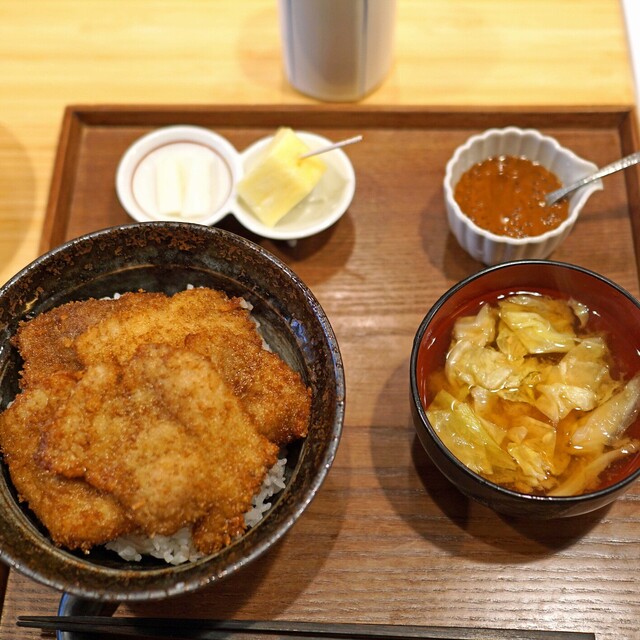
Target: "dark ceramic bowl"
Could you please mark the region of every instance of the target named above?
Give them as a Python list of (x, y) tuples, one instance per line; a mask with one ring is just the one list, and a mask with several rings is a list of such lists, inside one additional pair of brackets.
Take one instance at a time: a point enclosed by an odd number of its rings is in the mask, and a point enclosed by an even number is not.
[[(487, 480), (473, 472), (456, 458), (442, 442), (427, 418), (424, 401), (427, 396), (427, 379), (430, 373), (442, 367), (450, 343), (453, 324), (458, 317), (476, 312), (482, 300), (495, 300), (497, 295), (524, 292), (570, 295), (600, 315), (612, 330), (609, 340), (613, 354), (625, 354), (629, 376), (640, 370), (640, 303), (621, 287), (597, 274), (573, 265), (543, 260), (526, 260), (506, 263), (480, 271), (455, 285), (436, 302), (421, 323), (414, 339), (410, 364), (411, 403), (415, 427), (420, 441), (436, 466), (465, 495), (503, 514), (538, 520), (578, 515), (595, 510), (611, 502), (628, 489), (640, 475), (640, 452), (629, 458), (613, 483), (599, 490), (574, 497), (533, 496), (509, 490)], [(640, 420), (631, 427), (633, 436), (640, 437)]]
[(38, 258), (0, 289), (1, 339), (0, 343), (1, 405), (4, 409), (17, 393), (21, 360), (9, 341), (19, 321), (66, 302), (139, 289), (175, 293), (190, 284), (221, 289), (249, 300), (268, 344), (299, 372), (312, 390), (312, 412), (308, 437), (288, 450), (287, 486), (261, 523), (220, 553), (175, 567), (153, 559), (129, 563), (110, 552), (94, 549), (88, 556), (54, 547), (34, 516), (18, 502), (6, 466), (0, 479), (0, 558), (10, 566), (44, 584), (87, 599), (113, 601), (157, 599), (194, 590), (229, 575), (267, 551), (291, 527), (313, 499), (332, 464), (341, 432), (344, 414), (344, 375), (340, 353), (332, 328), (317, 300), (299, 278), (275, 257), (253, 243), (220, 229), (181, 223), (140, 223), (107, 229), (71, 241)]

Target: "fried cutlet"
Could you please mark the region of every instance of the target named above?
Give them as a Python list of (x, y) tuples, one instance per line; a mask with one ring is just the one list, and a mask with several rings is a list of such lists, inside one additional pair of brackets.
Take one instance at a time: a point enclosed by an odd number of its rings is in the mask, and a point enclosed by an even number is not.
[(307, 435), (311, 398), (310, 391), (303, 383), (298, 373), (294, 371), (275, 354), (264, 349), (261, 343), (239, 333), (233, 334), (222, 327), (219, 331), (193, 334), (186, 337), (186, 345), (191, 349), (208, 357), (219, 369), (222, 376), (239, 398), (248, 413), (252, 416), (262, 434), (280, 445), (285, 445), (293, 440)]
[(184, 291), (169, 298), (163, 294), (128, 293), (115, 300), (93, 300), (63, 305), (22, 324), (14, 340), (25, 362), (21, 386), (23, 391), (0, 421), (0, 441), (17, 489), (48, 528), (55, 543), (84, 550), (126, 533), (169, 533), (194, 522), (193, 539), (200, 550), (209, 554), (224, 546), (245, 529), (244, 516), (267, 471), (276, 461), (278, 446), (307, 434), (311, 396), (301, 379), (280, 358), (264, 349), (262, 340), (242, 300), (205, 288)]
[(24, 365), (21, 375), (21, 387), (45, 385), (52, 374), (60, 372), (77, 372), (83, 370), (83, 364), (79, 361), (75, 347), (76, 339), (89, 328), (107, 317), (116, 310), (132, 309), (139, 305), (150, 305), (154, 299), (164, 299), (164, 294), (146, 293), (142, 296), (136, 293), (123, 294), (119, 299), (91, 299), (63, 304), (20, 324), (12, 342), (18, 349), (24, 361)]
[(310, 392), (296, 373), (276, 355), (264, 349), (262, 338), (241, 299), (228, 297), (222, 292), (205, 288), (181, 291), (170, 298), (157, 301), (145, 308), (145, 314), (138, 314), (136, 307), (122, 307), (83, 333), (77, 340), (77, 352), (85, 365), (111, 358), (121, 363), (126, 361), (139, 345), (152, 342), (181, 346), (185, 344), (210, 359), (218, 368), (225, 381), (240, 398), (246, 410), (256, 421), (261, 433), (281, 446), (307, 434), (310, 409)]
[(86, 330), (76, 341), (76, 348), (80, 359), (86, 366), (110, 358), (120, 363), (126, 362), (135, 352), (141, 344), (159, 343), (179, 346), (183, 344), (186, 336), (198, 330), (215, 330), (220, 323), (233, 322), (234, 317), (246, 317), (246, 312), (238, 299), (228, 298), (224, 293), (204, 288), (184, 290), (170, 297), (163, 297), (159, 300), (147, 301), (145, 293), (131, 294), (144, 300), (144, 313), (138, 313), (138, 309), (118, 306), (110, 316)]
[(268, 470), (277, 460), (278, 447), (257, 432), (254, 424), (209, 360), (198, 354), (176, 347), (152, 344), (141, 346), (123, 366), (112, 361), (91, 365), (74, 388), (61, 414), (44, 428), (42, 459), (47, 468), (71, 478), (81, 477), (99, 490), (109, 492), (128, 510), (137, 528), (148, 534), (169, 534), (209, 513), (215, 513), (219, 528), (217, 549), (239, 532), (238, 521), (248, 509)]
[(30, 508), (45, 526), (54, 542), (71, 549), (79, 548), (85, 550), (131, 531), (133, 526), (126, 513), (113, 497), (98, 490), (81, 480), (68, 479), (45, 469), (36, 462), (40, 439), (40, 426), (50, 420), (55, 410), (68, 396), (76, 382), (73, 378), (63, 374), (54, 376), (49, 380), (47, 385), (18, 395), (10, 407), (0, 415), (0, 444), (13, 481), (21, 500), (27, 501)]

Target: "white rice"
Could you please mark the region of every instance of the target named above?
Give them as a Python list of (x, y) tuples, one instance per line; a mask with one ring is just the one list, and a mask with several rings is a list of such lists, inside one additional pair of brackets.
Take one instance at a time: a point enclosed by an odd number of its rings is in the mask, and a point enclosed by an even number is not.
[[(142, 535), (132, 535), (122, 536), (105, 544), (106, 548), (117, 553), (121, 558), (127, 561), (140, 561), (145, 554), (174, 565), (195, 561), (204, 556), (193, 544), (190, 527), (183, 527), (171, 536), (157, 535), (150, 537)], [(266, 475), (259, 493), (253, 497), (251, 509), (245, 513), (245, 523), (248, 529), (258, 524), (266, 512), (271, 508), (272, 504), (269, 500), (285, 488), (285, 472), (286, 458), (279, 459)]]

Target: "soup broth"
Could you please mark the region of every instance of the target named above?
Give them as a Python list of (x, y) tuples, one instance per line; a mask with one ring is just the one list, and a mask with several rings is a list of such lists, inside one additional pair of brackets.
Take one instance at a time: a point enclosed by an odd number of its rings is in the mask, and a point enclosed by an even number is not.
[[(448, 343), (436, 354), (423, 348), (418, 366), (431, 373), (423, 378), (422, 400), (433, 428), (454, 455), (476, 473), (512, 490), (541, 495), (573, 495), (590, 492), (614, 483), (640, 463), (640, 383), (638, 350), (629, 337), (614, 329), (614, 320), (576, 301), (552, 291), (521, 292), (500, 291), (490, 299), (471, 301), (456, 312), (456, 322)], [(604, 434), (603, 424), (616, 424)]]

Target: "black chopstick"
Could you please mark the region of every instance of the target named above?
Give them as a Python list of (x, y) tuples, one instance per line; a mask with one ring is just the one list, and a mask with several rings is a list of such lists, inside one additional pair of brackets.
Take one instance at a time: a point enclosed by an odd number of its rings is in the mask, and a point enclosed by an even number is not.
[(93, 616), (18, 616), (17, 626), (64, 631), (74, 631), (78, 633), (96, 633), (143, 637), (166, 637), (205, 640), (218, 640), (229, 637), (233, 633), (273, 635), (290, 640), (346, 640), (363, 639), (406, 640), (410, 639), (431, 640), (595, 640), (595, 634), (586, 632), (474, 628), (409, 625), (390, 625), (347, 623), (326, 623), (283, 621), (257, 621), (161, 618), (148, 618)]

